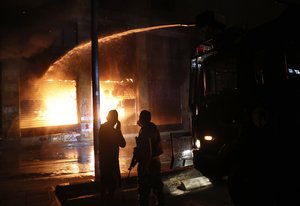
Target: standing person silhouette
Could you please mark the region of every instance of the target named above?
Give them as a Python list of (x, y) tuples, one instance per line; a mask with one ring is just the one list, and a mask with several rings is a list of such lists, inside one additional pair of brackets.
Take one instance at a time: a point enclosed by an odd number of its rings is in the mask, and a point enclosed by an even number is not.
[(119, 162), (119, 147), (123, 148), (127, 145), (124, 137), (121, 131), (121, 124), (118, 118), (118, 114), (117, 110), (110, 110), (107, 116), (107, 122), (101, 124), (99, 131), (99, 148), (100, 158), (99, 156), (100, 164), (100, 187), (101, 197), (107, 204), (111, 204), (114, 198), (114, 194), (117, 188), (121, 187), (121, 178)]
[(163, 184), (161, 176), (161, 167), (160, 156), (163, 152), (160, 139), (161, 141), (160, 133), (157, 127), (151, 120), (151, 113), (146, 110), (141, 111), (139, 116), (138, 125), (141, 127), (137, 138), (138, 168), (137, 167), (138, 175), (138, 184), (139, 202), (139, 206), (149, 206), (149, 197), (152, 189), (152, 191), (156, 198), (156, 206), (163, 206), (164, 204)]

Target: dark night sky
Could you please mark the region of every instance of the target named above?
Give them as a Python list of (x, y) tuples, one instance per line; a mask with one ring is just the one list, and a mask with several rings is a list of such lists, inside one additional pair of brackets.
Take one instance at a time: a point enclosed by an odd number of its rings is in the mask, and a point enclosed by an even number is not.
[[(12, 1), (2, 1), (0, 9), (0, 23), (1, 27), (0, 38), (0, 60), (15, 58), (27, 58), (39, 54), (52, 45), (56, 38), (60, 33), (65, 24), (76, 21), (83, 17), (88, 15), (90, 0), (14, 0)], [(279, 13), (285, 7), (273, 0), (201, 0), (187, 0), (183, 4), (181, 0), (159, 0), (145, 1), (151, 2), (153, 7), (151, 11), (147, 10), (143, 1), (133, 0), (99, 0), (100, 7), (109, 8), (119, 12), (126, 12), (123, 6), (118, 7), (117, 5), (124, 5), (127, 1), (129, 6), (125, 8), (131, 12), (143, 15), (152, 15), (152, 17), (159, 13), (160, 18), (164, 15), (174, 19), (192, 21), (197, 14), (207, 9), (211, 9), (217, 12), (226, 24), (243, 24), (250, 27), (256, 24), (256, 22), (262, 22)], [(161, 9), (165, 9), (166, 12), (162, 11), (155, 13)], [(292, 2), (298, 0), (288, 0)], [(168, 5), (173, 5), (169, 9)]]
[(59, 33), (59, 30), (69, 21), (74, 21), (86, 10), (88, 1), (78, 0), (32, 0), (15, 0), (13, 1), (9, 1), (1, 2), (0, 13), (1, 16), (0, 21), (1, 28), (0, 39), (0, 59), (5, 59), (13, 57), (23, 57), (27, 58), (42, 51), (50, 46), (53, 42), (55, 38)]

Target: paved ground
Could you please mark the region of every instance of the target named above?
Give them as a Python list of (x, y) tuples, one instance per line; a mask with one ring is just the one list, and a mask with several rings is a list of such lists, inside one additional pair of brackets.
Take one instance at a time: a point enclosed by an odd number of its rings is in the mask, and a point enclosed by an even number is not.
[[(6, 144), (0, 143), (0, 206), (58, 206), (57, 201), (53, 192), (58, 185), (78, 185), (90, 183), (94, 181), (93, 146), (91, 142), (58, 144), (39, 144), (23, 145), (19, 143)], [(186, 206), (232, 206), (227, 190), (226, 185), (221, 185), (215, 186), (208, 184), (206, 180), (199, 171), (194, 170), (191, 166), (180, 169), (170, 170), (171, 152), (171, 147), (168, 133), (163, 134), (163, 144), (166, 152), (162, 158), (165, 188), (165, 192), (167, 199), (167, 205)], [(121, 164), (123, 183), (123, 187), (122, 191), (118, 193), (119, 201), (123, 200), (121, 205), (137, 205), (136, 178), (136, 168), (132, 171), (130, 179), (127, 179), (128, 167), (132, 153), (132, 148), (134, 145), (134, 137), (127, 137), (128, 142), (128, 146), (126, 150), (121, 151)], [(200, 186), (193, 190), (184, 190), (188, 180), (201, 181), (194, 178), (202, 178)], [(98, 203), (96, 198), (93, 203)]]
[[(9, 140), (0, 142), (0, 178), (7, 177), (21, 178), (28, 177), (47, 177), (81, 175), (81, 176), (92, 175), (94, 174), (94, 148), (92, 140), (75, 142), (71, 141), (72, 142), (51, 141), (45, 140), (41, 141), (36, 139), (31, 141), (27, 139), (16, 141)], [(135, 134), (130, 134), (125, 136), (127, 143), (125, 148), (120, 149), (120, 166), (122, 175), (126, 176), (128, 172), (128, 167), (130, 163), (134, 145), (135, 147)], [(164, 171), (168, 171), (170, 167), (171, 157), (171, 146), (169, 133), (162, 133), (162, 140), (164, 153), (161, 157), (163, 168)], [(132, 172), (133, 175), (137, 172), (135, 167)]]
[[(58, 206), (61, 201), (57, 201), (57, 196), (53, 194), (58, 185), (64, 187), (67, 185), (79, 185), (93, 182), (93, 177), (84, 176), (86, 177), (58, 178), (38, 178), (30, 179), (30, 178), (14, 180), (1, 181), (0, 196), (0, 206)], [(189, 179), (193, 179), (201, 177), (201, 173), (192, 169), (185, 169), (187, 170), (178, 171), (164, 175), (165, 191), (167, 202), (167, 206), (175, 205), (178, 206), (232, 206), (225, 185), (214, 186), (206, 183), (193, 190), (185, 190), (180, 187), (185, 180)], [(125, 184), (122, 191), (118, 193), (117, 198), (118, 205), (127, 206), (137, 205), (137, 194), (135, 176), (133, 176), (131, 180), (122, 180)], [(85, 200), (80, 202), (77, 200), (72, 202), (74, 206), (79, 205), (83, 206), (87, 205), (91, 206), (100, 201), (98, 199), (88, 198), (80, 198)], [(83, 186), (81, 191), (87, 191)]]

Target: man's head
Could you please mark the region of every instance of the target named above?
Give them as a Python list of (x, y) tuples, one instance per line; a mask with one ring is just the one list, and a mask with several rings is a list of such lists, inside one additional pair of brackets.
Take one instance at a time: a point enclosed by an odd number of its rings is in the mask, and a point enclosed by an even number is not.
[(110, 110), (107, 116), (107, 121), (112, 123), (115, 124), (118, 120), (118, 114), (117, 110)]
[(150, 122), (151, 120), (151, 114), (150, 112), (146, 110), (142, 110), (140, 113), (138, 123), (138, 125), (142, 126)]

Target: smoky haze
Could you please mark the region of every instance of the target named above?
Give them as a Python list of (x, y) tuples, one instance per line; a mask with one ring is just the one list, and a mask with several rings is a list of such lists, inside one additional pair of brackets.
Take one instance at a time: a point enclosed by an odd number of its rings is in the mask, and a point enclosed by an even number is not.
[(15, 0), (13, 1), (2, 1), (0, 9), (0, 23), (2, 32), (0, 34), (0, 60), (16, 58), (29, 58), (42, 52), (51, 46), (64, 25), (69, 22), (80, 18), (84, 13), (88, 7), (89, 1), (81, 0), (38, 0), (40, 1), (32, 0)]
[[(16, 58), (28, 58), (41, 53), (51, 46), (54, 42), (56, 37), (61, 34), (62, 28), (69, 22), (73, 22), (87, 15), (87, 11), (90, 5), (90, 1), (86, 0), (7, 0), (1, 1), (0, 14), (0, 24), (1, 28), (0, 37), (0, 60)], [(124, 1), (126, 0), (101, 0), (99, 4), (104, 8), (108, 7), (116, 12), (112, 15), (120, 16), (126, 4), (130, 3), (131, 7), (126, 9), (144, 14), (148, 13), (156, 16), (158, 10), (164, 8), (161, 16), (168, 16), (172, 19), (185, 19), (184, 16), (190, 16), (188, 19), (194, 21), (194, 17), (198, 14), (207, 9), (211, 9), (216, 11), (220, 11), (220, 15), (224, 17), (227, 23), (233, 21), (240, 24), (242, 23), (249, 26), (259, 19), (263, 19), (272, 9), (277, 11), (283, 6), (278, 1), (268, 0), (254, 0), (243, 5), (239, 0), (221, 1), (207, 1), (203, 0), (187, 1), (184, 5), (183, 9), (181, 0), (167, 1), (152, 1), (151, 6), (152, 10), (145, 9), (150, 1), (136, 0)], [(103, 26), (111, 27), (112, 23), (106, 15), (101, 19)], [(133, 19), (133, 22), (139, 23), (144, 18)], [(171, 10), (173, 11), (173, 15), (167, 15)], [(255, 21), (251, 16), (254, 13)], [(169, 2), (166, 6), (166, 2)], [(182, 23), (185, 21), (179, 21)]]

